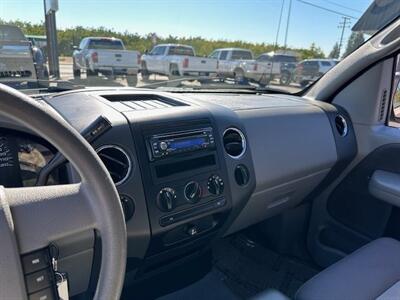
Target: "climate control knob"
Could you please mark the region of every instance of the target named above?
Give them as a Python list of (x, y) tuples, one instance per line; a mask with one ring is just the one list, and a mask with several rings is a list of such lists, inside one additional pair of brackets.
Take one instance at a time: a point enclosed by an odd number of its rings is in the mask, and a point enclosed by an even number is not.
[(210, 193), (217, 196), (222, 194), (224, 189), (224, 183), (222, 179), (222, 178), (217, 175), (212, 175), (208, 180), (207, 186)]
[(157, 203), (159, 208), (163, 211), (171, 211), (175, 208), (176, 202), (176, 195), (175, 191), (171, 188), (166, 187), (168, 188), (165, 188), (161, 189), (157, 197)]
[(201, 187), (199, 183), (195, 181), (189, 181), (191, 182), (187, 183), (184, 189), (184, 195), (187, 201), (191, 203), (196, 203), (200, 200), (201, 196)]

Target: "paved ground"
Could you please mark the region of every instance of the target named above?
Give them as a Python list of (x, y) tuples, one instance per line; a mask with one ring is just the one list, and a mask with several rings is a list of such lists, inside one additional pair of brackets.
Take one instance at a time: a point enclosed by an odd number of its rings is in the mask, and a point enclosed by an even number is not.
[[(93, 77), (87, 78), (85, 74), (82, 74), (81, 80), (74, 80), (73, 76), (72, 67), (72, 62), (70, 58), (64, 58), (60, 60), (60, 67), (61, 79), (71, 81), (77, 84), (88, 86), (127, 86), (126, 79), (118, 78), (114, 80), (110, 80), (103, 76), (97, 77)], [(140, 87), (149, 84), (157, 86), (160, 85), (164, 85), (163, 81), (164, 82), (168, 80), (168, 77), (164, 76), (156, 75), (152, 75), (149, 81), (144, 82), (139, 73), (138, 78), (138, 82), (137, 86)], [(281, 89), (290, 93), (294, 93), (300, 90), (299, 86), (294, 85), (288, 86), (281, 86), (276, 82), (272, 82), (271, 86), (272, 88)], [(227, 88), (232, 87), (233, 84), (225, 83), (219, 84), (213, 84), (213, 87)], [(192, 86), (201, 86), (200, 82), (185, 82), (185, 85)], [(169, 86), (174, 86), (174, 84), (169, 84)]]

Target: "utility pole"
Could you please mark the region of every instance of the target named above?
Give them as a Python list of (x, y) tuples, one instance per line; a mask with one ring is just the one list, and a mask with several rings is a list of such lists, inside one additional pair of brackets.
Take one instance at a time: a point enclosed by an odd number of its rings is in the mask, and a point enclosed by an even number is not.
[(284, 46), (285, 50), (287, 47), (287, 42), (289, 26), (291, 14), (292, 4), (292, 0), (289, 1), (289, 6), (287, 20), (285, 35)]
[(58, 8), (58, 0), (44, 0), (45, 25), (47, 39), (48, 55), (48, 59), (49, 69), (50, 75), (55, 77), (56, 79), (60, 78), (59, 62), (58, 57), (57, 29), (56, 28), (56, 19), (55, 15)]
[(343, 21), (339, 23), (338, 29), (342, 29), (339, 43), (339, 58), (340, 56), (340, 55), (343, 43), (344, 32), (346, 28), (349, 28), (350, 24), (350, 18), (346, 16), (342, 16)]
[(275, 43), (274, 47), (274, 51), (276, 51), (278, 46), (278, 41), (281, 25), (283, 12), (285, 1), (286, 0), (282, 0), (282, 3), (280, 11), (280, 15), (277, 29)]

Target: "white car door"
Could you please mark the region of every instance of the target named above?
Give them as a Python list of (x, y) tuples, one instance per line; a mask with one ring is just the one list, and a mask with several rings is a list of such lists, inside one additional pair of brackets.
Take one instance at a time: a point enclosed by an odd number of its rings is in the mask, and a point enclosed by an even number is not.
[(154, 60), (155, 68), (161, 73), (166, 73), (167, 71), (166, 69), (167, 61), (165, 60), (166, 52), (168, 48), (167, 46), (159, 46), (158, 49), (157, 53), (154, 58)]
[(147, 56), (146, 59), (146, 66), (149, 71), (154, 72), (159, 72), (161, 71), (159, 65), (159, 60), (161, 52), (163, 52), (163, 48), (164, 49), (166, 48), (162, 46), (155, 46)]
[(230, 62), (228, 59), (229, 50), (222, 50), (220, 53), (218, 60), (218, 73), (222, 74), (226, 74), (229, 72), (230, 66)]
[(258, 67), (258, 71), (264, 74), (270, 74), (272, 71), (272, 61), (271, 56), (270, 56), (266, 54), (262, 54), (264, 55), (260, 55), (256, 60)]

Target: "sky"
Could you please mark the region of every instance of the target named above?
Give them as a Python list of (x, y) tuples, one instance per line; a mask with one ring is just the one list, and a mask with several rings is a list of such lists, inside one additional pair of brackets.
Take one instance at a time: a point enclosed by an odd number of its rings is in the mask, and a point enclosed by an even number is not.
[[(200, 36), (213, 39), (238, 40), (253, 42), (275, 43), (282, 4), (283, 2), (283, 13), (280, 31), (278, 38), (279, 45), (284, 43), (290, 0), (59, 0), (59, 10), (57, 14), (57, 27), (64, 28), (79, 26), (98, 27), (102, 26), (120, 31), (128, 31), (134, 33), (145, 34), (154, 32), (161, 36)], [(287, 39), (288, 46), (308, 48), (314, 42), (328, 55), (335, 43), (339, 41), (341, 30), (338, 26), (342, 19), (340, 13), (354, 17), (349, 24), (354, 25), (357, 20), (368, 7), (373, 0), (292, 0)], [(0, 0), (0, 20), (16, 20), (28, 21), (36, 23), (44, 20), (43, 0)], [(346, 42), (351, 32), (350, 28), (346, 28), (344, 37)], [(310, 5), (310, 3), (339, 13), (335, 13)]]

